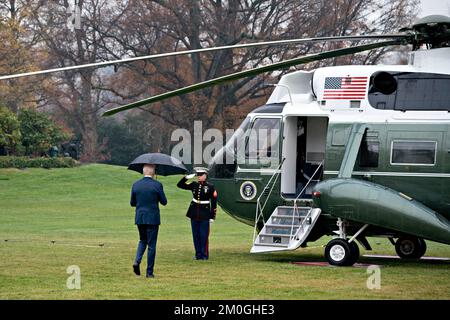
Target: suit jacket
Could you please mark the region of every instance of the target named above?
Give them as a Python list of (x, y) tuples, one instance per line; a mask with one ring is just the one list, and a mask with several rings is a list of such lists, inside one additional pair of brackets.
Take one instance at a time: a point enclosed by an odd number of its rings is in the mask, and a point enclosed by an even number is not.
[(161, 183), (149, 177), (144, 177), (144, 178), (135, 182), (132, 187), (130, 204), (132, 207), (136, 207), (135, 214), (135, 224), (139, 224), (160, 225), (160, 212), (158, 203), (165, 205), (167, 204), (167, 200), (163, 190), (163, 187)]
[[(184, 176), (178, 183), (177, 186), (182, 189), (191, 191), (193, 196), (193, 200), (191, 202), (187, 211), (186, 216), (192, 219), (197, 220), (207, 220), (216, 218), (217, 198), (217, 192), (214, 187), (214, 185), (206, 181), (201, 183), (194, 181), (188, 184), (187, 180)], [(201, 201), (206, 203), (197, 203)]]

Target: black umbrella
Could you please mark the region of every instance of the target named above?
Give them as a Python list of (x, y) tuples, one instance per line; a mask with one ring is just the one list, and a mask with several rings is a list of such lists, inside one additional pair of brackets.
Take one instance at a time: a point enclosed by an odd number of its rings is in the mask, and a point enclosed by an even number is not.
[(188, 172), (187, 168), (184, 165), (181, 161), (171, 156), (165, 154), (159, 153), (147, 153), (139, 156), (135, 159), (129, 164), (128, 169), (136, 171), (142, 174), (144, 164), (152, 164), (156, 165), (155, 173), (164, 176), (180, 174), (184, 174)]

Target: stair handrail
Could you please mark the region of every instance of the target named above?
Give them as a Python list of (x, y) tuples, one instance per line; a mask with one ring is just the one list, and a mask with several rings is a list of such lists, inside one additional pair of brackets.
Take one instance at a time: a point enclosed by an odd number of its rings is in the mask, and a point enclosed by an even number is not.
[[(275, 186), (280, 174), (281, 174), (281, 168), (284, 162), (285, 158), (283, 158), (281, 162), (271, 177), (266, 185), (262, 190), (261, 194), (260, 195), (257, 199), (257, 203), (255, 215), (255, 222), (253, 236), (253, 243), (255, 242), (256, 238), (256, 232), (257, 224), (260, 218), (261, 217), (262, 217), (263, 225), (267, 224), (266, 223), (264, 219), (263, 211), (272, 192), (274, 187)], [(268, 188), (275, 176), (276, 176), (275, 180), (274, 180), (270, 190), (266, 197), (264, 204), (261, 207), (261, 199), (265, 192)]]
[(308, 219), (312, 214), (313, 208), (311, 208), (308, 212), (306, 216), (305, 216), (303, 220), (299, 225), (296, 232), (292, 235), (291, 234), (290, 241), (292, 241), (297, 236), (300, 231), (300, 230), (304, 230), (304, 225), (308, 220)]
[(300, 197), (306, 189), (315, 176), (319, 169), (323, 166), (324, 160), (322, 160), (317, 168), (306, 184), (301, 191), (297, 196), (294, 201), (294, 206), (292, 214), (291, 229), (290, 236), (290, 240), (292, 240), (296, 235), (300, 229), (300, 228), (307, 219), (310, 214), (311, 210), (307, 214), (302, 222), (299, 226), (296, 233), (295, 234), (293, 233), (294, 227), (294, 219), (298, 210), (298, 208), (297, 203)]

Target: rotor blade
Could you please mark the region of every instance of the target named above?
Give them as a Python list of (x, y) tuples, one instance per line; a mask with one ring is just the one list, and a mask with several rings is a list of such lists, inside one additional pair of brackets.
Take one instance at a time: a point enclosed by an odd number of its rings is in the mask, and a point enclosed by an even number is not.
[(355, 36), (324, 37), (312, 38), (296, 39), (249, 43), (217, 47), (180, 51), (136, 57), (93, 63), (51, 69), (8, 75), (0, 76), (0, 80), (4, 80), (28, 76), (32, 76), (77, 69), (82, 69), (92, 67), (98, 67), (121, 63), (133, 62), (136, 61), (152, 59), (189, 54), (222, 50), (229, 49), (247, 48), (251, 47), (275, 45), (286, 44), (296, 44), (305, 42), (328, 41), (364, 40), (371, 39), (405, 39), (406, 35), (404, 34), (392, 34), (390, 35), (377, 35)]
[(391, 45), (395, 45), (403, 42), (400, 40), (391, 40), (368, 44), (347, 48), (334, 50), (292, 59), (257, 68), (242, 71), (228, 75), (216, 78), (192, 85), (178, 89), (142, 100), (109, 110), (103, 113), (103, 116), (109, 116), (119, 112), (149, 104), (176, 96), (184, 94), (222, 83), (260, 74), (265, 72), (274, 71), (280, 69), (324, 59), (336, 57), (360, 52)]

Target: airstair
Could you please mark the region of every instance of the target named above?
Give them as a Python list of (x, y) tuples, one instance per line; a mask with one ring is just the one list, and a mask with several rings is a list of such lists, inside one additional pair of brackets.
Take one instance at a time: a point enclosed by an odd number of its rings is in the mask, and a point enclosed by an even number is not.
[[(323, 161), (314, 174), (296, 198), (293, 206), (279, 206), (275, 208), (267, 222), (265, 222), (263, 212), (272, 191), (281, 171), (282, 162), (277, 170), (266, 185), (257, 202), (255, 221), (254, 237), (251, 253), (294, 250), (300, 247), (305, 241), (313, 228), (319, 217), (321, 212), (321, 208), (314, 208), (307, 206), (297, 206), (300, 201), (300, 197), (306, 189), (314, 176), (323, 164)], [(256, 237), (256, 227), (260, 221), (265, 225)], [(265, 201), (261, 201), (265, 195)]]
[(308, 207), (280, 206), (274, 209), (274, 211), (254, 242), (251, 252), (254, 253), (274, 251), (294, 250), (300, 247), (307, 237), (312, 229), (320, 214), (321, 209)]

